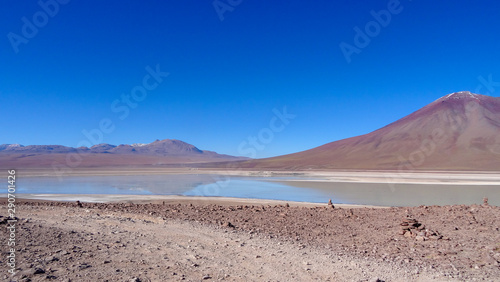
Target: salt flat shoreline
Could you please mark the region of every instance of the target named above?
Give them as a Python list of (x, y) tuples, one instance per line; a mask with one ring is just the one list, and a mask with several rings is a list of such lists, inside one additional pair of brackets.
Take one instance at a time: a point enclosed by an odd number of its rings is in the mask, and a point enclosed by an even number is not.
[[(228, 206), (245, 205), (254, 205), (258, 206), (273, 205), (288, 205), (294, 207), (327, 207), (327, 203), (301, 202), (278, 200), (242, 198), (222, 197), (209, 197), (189, 196), (167, 195), (140, 195), (106, 194), (16, 194), (17, 199), (28, 200), (50, 201), (59, 202), (66, 202), (77, 201), (91, 203), (125, 203), (146, 204), (150, 203), (155, 204), (182, 204), (205, 205), (211, 205), (211, 204)], [(339, 208), (389, 208), (383, 206), (363, 205), (341, 204), (333, 204)], [(6, 197), (0, 197), (0, 199), (6, 199)]]
[(245, 170), (198, 169), (188, 168), (171, 168), (141, 167), (137, 168), (123, 167), (106, 167), (102, 168), (80, 168), (69, 171), (63, 173), (59, 173), (51, 169), (43, 168), (39, 168), (17, 169), (18, 177), (33, 177), (100, 176), (165, 175), (180, 174), (212, 174), (217, 175), (240, 176), (269, 177), (300, 177), (300, 179), (286, 179), (287, 182), (299, 181), (322, 182), (348, 182), (371, 183), (389, 183), (424, 184), (454, 184), (487, 185), (500, 185), (500, 173), (488, 171), (449, 171), (445, 172), (441, 171), (336, 171), (279, 171)]

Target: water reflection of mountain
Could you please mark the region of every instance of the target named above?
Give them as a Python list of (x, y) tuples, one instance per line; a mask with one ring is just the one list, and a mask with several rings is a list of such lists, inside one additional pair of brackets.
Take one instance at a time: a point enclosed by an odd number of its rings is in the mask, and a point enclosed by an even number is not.
[(192, 174), (186, 174), (182, 175), (159, 175), (137, 176), (120, 176), (118, 181), (115, 179), (110, 179), (106, 176), (103, 180), (109, 183), (111, 187), (120, 190), (138, 190), (147, 191), (152, 194), (163, 195), (180, 195), (201, 185), (213, 183), (219, 180), (218, 175), (206, 175), (202, 174), (198, 175)]
[(80, 194), (146, 194), (169, 195), (180, 195), (197, 187), (200, 185), (213, 183), (221, 179), (219, 175), (206, 175), (186, 174), (184, 175), (139, 175), (117, 176), (70, 176), (59, 179), (54, 177), (35, 177), (23, 178), (19, 181), (21, 193), (49, 193)]

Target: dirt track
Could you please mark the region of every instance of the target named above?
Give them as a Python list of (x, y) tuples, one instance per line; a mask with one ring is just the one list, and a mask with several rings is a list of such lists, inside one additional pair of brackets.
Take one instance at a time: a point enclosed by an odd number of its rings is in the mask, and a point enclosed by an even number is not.
[[(370, 209), (343, 209), (273, 206), (246, 206), (134, 204), (95, 204), (83, 203), (81, 208), (74, 203), (58, 203), (28, 202), (19, 206), (18, 215), (21, 220), (18, 227), (18, 278), (28, 278), (34, 281), (53, 279), (57, 281), (132, 281), (175, 281), (179, 280), (196, 281), (224, 280), (231, 281), (366, 281), (377, 278), (385, 281), (476, 280), (494, 281), (500, 277), (500, 208), (487, 206), (464, 206)], [(408, 215), (413, 218), (438, 235), (419, 239), (400, 235), (400, 224)], [(6, 241), (6, 233), (2, 231), (0, 241)], [(5, 255), (0, 259), (5, 266)], [(1, 211), (5, 214), (5, 203)]]

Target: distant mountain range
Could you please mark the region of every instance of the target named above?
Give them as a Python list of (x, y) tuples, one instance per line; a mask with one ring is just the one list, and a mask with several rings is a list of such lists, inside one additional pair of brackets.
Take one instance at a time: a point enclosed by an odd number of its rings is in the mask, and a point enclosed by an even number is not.
[(395, 122), (368, 134), (333, 142), (305, 151), (271, 158), (239, 162), (238, 167), (258, 169), (285, 169), (296, 170), (319, 169), (363, 169), (408, 171), (419, 170), (489, 170), (500, 171), (500, 98), (476, 94), (466, 91), (446, 95), (421, 109)]
[(82, 166), (125, 165), (151, 165), (174, 164), (182, 164), (212, 162), (223, 162), (248, 159), (243, 157), (236, 157), (217, 153), (212, 151), (200, 150), (195, 146), (179, 140), (169, 139), (157, 140), (148, 144), (144, 144), (138, 143), (129, 145), (123, 144), (117, 146), (103, 143), (89, 147), (82, 147), (76, 148), (59, 145), (31, 145), (25, 146), (18, 144), (4, 144), (0, 145), (0, 163), (1, 167), (29, 166), (29, 167), (50, 165), (55, 162), (64, 164), (69, 156), (73, 155), (78, 155), (82, 160)]
[(399, 120), (373, 132), (363, 135), (329, 143), (306, 151), (270, 158), (253, 160), (246, 158), (223, 155), (210, 151), (201, 150), (190, 144), (177, 140), (165, 139), (146, 144), (121, 145), (99, 144), (89, 148), (85, 147), (75, 148), (57, 145), (36, 145), (24, 146), (17, 144), (0, 144), (0, 167), (42, 167), (71, 162), (76, 154), (82, 160), (77, 160), (80, 167), (162, 165), (222, 168), (231, 163), (231, 167), (247, 169), (270, 170), (340, 170), (344, 169), (363, 170), (395, 170), (400, 171), (435, 170), (500, 171), (500, 98), (491, 97), (463, 91), (446, 95), (417, 111)]

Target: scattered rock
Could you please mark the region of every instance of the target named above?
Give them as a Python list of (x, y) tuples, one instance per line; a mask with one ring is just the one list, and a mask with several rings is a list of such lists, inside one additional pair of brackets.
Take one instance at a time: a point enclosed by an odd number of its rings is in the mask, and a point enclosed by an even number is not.
[(488, 199), (489, 198), (485, 197), (483, 199), (483, 205), (485, 206), (489, 206)]
[[(278, 206), (235, 206), (199, 204), (193, 206), (172, 204), (148, 204), (84, 203), (84, 208), (77, 208), (75, 201), (67, 203), (28, 203), (23, 207), (30, 222), (19, 228), (22, 237), (19, 277), (28, 278), (35, 281), (53, 279), (53, 275), (57, 276), (54, 281), (87, 281), (110, 280), (135, 281), (162, 280), (218, 280), (234, 280), (243, 279), (241, 273), (233, 272), (229, 279), (226, 266), (244, 260), (243, 266), (251, 269), (265, 263), (282, 268), (283, 259), (294, 257), (293, 264), (298, 271), (311, 270), (311, 276), (322, 273), (324, 266), (314, 258), (310, 258), (308, 246), (328, 246), (324, 253), (339, 266), (364, 269), (356, 277), (361, 281), (405, 280), (416, 275), (427, 278), (426, 273), (449, 276), (465, 281), (494, 281), (498, 274), (500, 259), (500, 246), (496, 240), (499, 228), (497, 222), (500, 211), (497, 206), (436, 206), (404, 208), (374, 209), (331, 209), (327, 206), (317, 207), (297, 207), (293, 204), (285, 209), (285, 203)], [(197, 234), (179, 234), (179, 238), (163, 236), (150, 231), (170, 233), (158, 223), (151, 227), (144, 224), (146, 219), (156, 221), (162, 225), (169, 226), (170, 221), (180, 220), (188, 222), (194, 221), (197, 228), (185, 228), (197, 232), (200, 224), (211, 226), (205, 233), (210, 237), (220, 233), (229, 238), (216, 238), (214, 242), (194, 239)], [(271, 249), (280, 242), (279, 248), (284, 253), (257, 248), (261, 238), (267, 242), (267, 238), (276, 238), (268, 242)], [(363, 256), (371, 265), (366, 266), (350, 264), (350, 255)], [(209, 269), (212, 260), (220, 257), (208, 255), (207, 247), (214, 253), (225, 254), (219, 266)], [(386, 272), (373, 271), (386, 265), (395, 265), (395, 270)], [(136, 255), (134, 250), (153, 255), (145, 261), (140, 253)], [(33, 275), (36, 266), (42, 268), (46, 274)], [(261, 277), (252, 274), (253, 280), (268, 280), (264, 273)], [(237, 224), (238, 233), (221, 226), (232, 227)], [(68, 207), (68, 216), (64, 216), (65, 210), (56, 206)], [(130, 225), (132, 221), (129, 214), (134, 214), (135, 226)], [(452, 242), (447, 241), (442, 235), (452, 236)], [(226, 256), (230, 253), (236, 255), (234, 261)], [(230, 240), (241, 235), (246, 239)], [(292, 280), (287, 276), (283, 275), (281, 280)], [(468, 212), (472, 209), (476, 209), (472, 215)], [(216, 278), (206, 273), (213, 272)], [(154, 211), (154, 218), (148, 215)], [(371, 261), (374, 257), (382, 260)], [(80, 265), (84, 262), (92, 266)], [(119, 255), (126, 252), (129, 256)], [(171, 276), (175, 270), (177, 276)], [(430, 229), (435, 227), (439, 232)]]
[(331, 200), (332, 199), (329, 199), (328, 204), (329, 207), (331, 208), (335, 208)]
[(418, 241), (424, 241), (427, 239), (423, 236), (418, 235), (414, 238)]
[(403, 220), (400, 224), (400, 229), (398, 232), (399, 235), (403, 235), (408, 238), (414, 238), (418, 241), (425, 241), (430, 239), (437, 240), (444, 238), (437, 231), (433, 231), (425, 228), (425, 226), (413, 218), (408, 217), (403, 219)]
[(36, 267), (34, 270), (33, 274), (37, 275), (38, 274), (44, 274), (45, 272), (45, 270), (39, 267)]
[(14, 220), (19, 221), (19, 218), (17, 217), (12, 217), (14, 218), (8, 217), (6, 217), (0, 216), (0, 224), (7, 224), (9, 220)]
[(225, 222), (222, 226), (224, 227), (235, 228), (235, 226), (230, 222)]
[(78, 266), (79, 270), (83, 270), (91, 267), (92, 266), (86, 263), (84, 263)]
[(60, 259), (54, 256), (50, 256), (46, 258), (45, 257), (45, 262), (49, 263), (50, 262), (60, 261), (58, 260)]
[(77, 206), (81, 208), (83, 207), (83, 204), (78, 200), (77, 199), (76, 204)]

